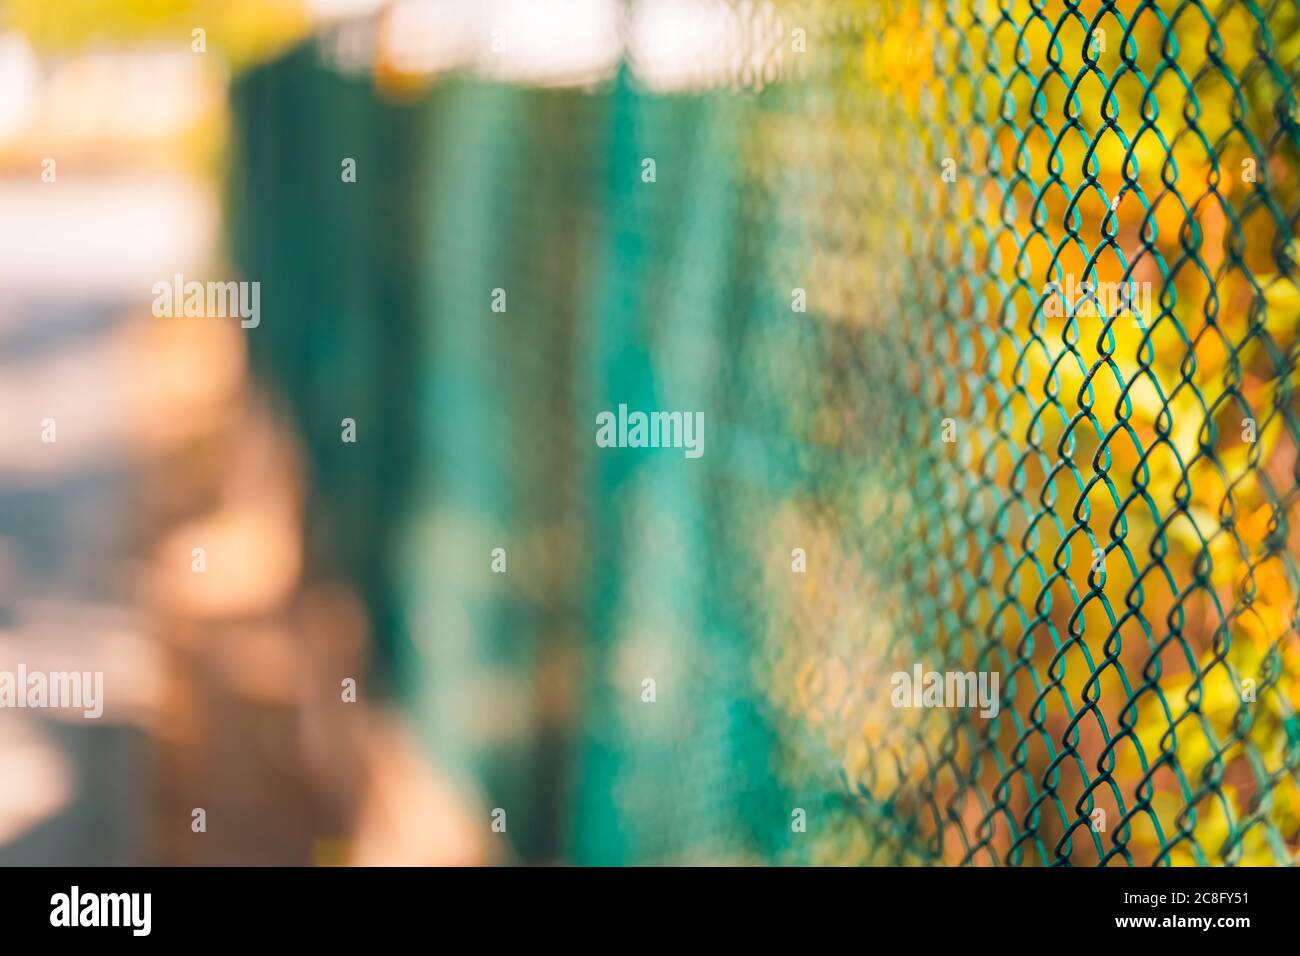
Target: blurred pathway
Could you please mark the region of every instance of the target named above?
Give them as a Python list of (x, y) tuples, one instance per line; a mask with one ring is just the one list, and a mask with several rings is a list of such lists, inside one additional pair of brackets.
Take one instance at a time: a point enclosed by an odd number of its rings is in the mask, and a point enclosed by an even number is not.
[[(35, 177), (29, 182), (0, 181), (0, 519), (0, 669), (104, 671), (105, 710), (98, 721), (63, 711), (0, 709), (0, 864), (129, 864), (149, 861), (153, 772), (149, 739), (162, 684), (159, 649), (147, 639), (138, 610), (137, 504), (133, 477), (138, 407), (133, 405), (135, 367), (127, 330), (130, 317), (147, 305), (150, 285), (168, 264), (206, 256), (213, 220), (195, 188), (175, 180), (101, 179), (43, 184)], [(54, 419), (54, 442), (41, 441), (45, 420)]]

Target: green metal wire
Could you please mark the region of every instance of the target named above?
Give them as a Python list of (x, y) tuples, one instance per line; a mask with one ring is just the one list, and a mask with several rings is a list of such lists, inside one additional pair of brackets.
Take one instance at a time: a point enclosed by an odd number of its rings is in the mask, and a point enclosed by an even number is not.
[[(538, 89), (447, 78), (409, 107), (386, 106), (367, 80), (335, 78), (306, 50), (240, 79), (236, 95), (235, 254), (263, 287), (265, 319), (250, 347), (308, 439), (323, 527), (339, 541), (370, 540), (375, 552), (352, 572), (381, 622), (381, 653), (439, 761), (513, 813), (511, 844), (522, 857), (600, 863), (731, 861), (984, 865), (1289, 864), (1300, 846), (1300, 646), (1297, 642), (1300, 312), (1295, 239), (1300, 211), (1300, 24), (1294, 3), (881, 1), (716, 6), (724, 23), (775, 23), (713, 90), (655, 91), (631, 68), (597, 89)], [(593, 446), (595, 414), (623, 402), (640, 409), (703, 409), (708, 425), (705, 457)], [(923, 667), (1000, 674), (1000, 713), (892, 707), (890, 675)], [(379, 454), (349, 458), (334, 434), (342, 408), (361, 405)], [(358, 191), (335, 183), (338, 157), (365, 151)], [(494, 579), (485, 556), (499, 544), (510, 552), (510, 573)], [(1102, 292), (1136, 288), (1141, 317)], [(508, 312), (489, 311), (491, 289), (507, 289)], [(658, 680), (654, 705), (640, 699), (644, 677)], [(656, 158), (657, 181), (642, 181), (643, 158)]]

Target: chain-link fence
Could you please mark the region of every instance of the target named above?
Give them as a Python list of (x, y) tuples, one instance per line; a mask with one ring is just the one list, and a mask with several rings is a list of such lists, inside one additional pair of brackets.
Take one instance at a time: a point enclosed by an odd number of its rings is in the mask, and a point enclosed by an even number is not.
[[(737, 861), (986, 864), (1285, 864), (1300, 845), (1300, 645), (1296, 634), (1300, 420), (1297, 416), (1300, 19), (1294, 2), (887, 2), (694, 4), (719, 40), (679, 87), (634, 54), (610, 81), (560, 89), (447, 75), (417, 97), (389, 74), (339, 76), (310, 48), (248, 74), (237, 83), (233, 246), (245, 273), (262, 281), (264, 323), (248, 341), (306, 436), (323, 548), (369, 597), (386, 667), (441, 762), (484, 788), (522, 857), (601, 862)], [(703, 411), (706, 451), (596, 447), (596, 415), (618, 408)], [(997, 673), (997, 716), (971, 708), (894, 706), (894, 673)], [(339, 442), (340, 421), (357, 420), (357, 445)], [(343, 159), (356, 159), (356, 183), (339, 177)]]

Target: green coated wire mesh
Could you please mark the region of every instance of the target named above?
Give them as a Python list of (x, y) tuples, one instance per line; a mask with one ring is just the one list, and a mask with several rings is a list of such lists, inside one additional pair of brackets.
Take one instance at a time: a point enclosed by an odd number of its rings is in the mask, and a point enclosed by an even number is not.
[[(1300, 846), (1300, 643), (1297, 639), (1300, 313), (1296, 235), (1300, 209), (1300, 16), (1294, 3), (888, 1), (704, 4), (745, 41), (690, 91), (658, 88), (634, 59), (595, 87), (546, 89), (448, 76), (406, 105), (390, 105), (369, 77), (338, 77), (303, 49), (237, 82), (232, 246), (246, 273), (263, 281), (263, 324), (249, 346), (305, 435), (325, 556), (362, 555), (345, 568), (374, 609), (382, 666), (422, 727), (433, 755), (507, 812), (518, 856), (594, 863), (737, 862), (1024, 865), (1291, 864)], [(619, 407), (705, 412), (705, 455), (594, 445), (596, 414)], [(893, 706), (891, 676), (915, 669), (999, 674), (998, 711)], [(338, 421), (357, 408), (361, 456), (338, 444)], [(358, 157), (358, 183), (337, 182), (342, 156)], [(509, 555), (505, 576), (488, 568), (495, 547)]]

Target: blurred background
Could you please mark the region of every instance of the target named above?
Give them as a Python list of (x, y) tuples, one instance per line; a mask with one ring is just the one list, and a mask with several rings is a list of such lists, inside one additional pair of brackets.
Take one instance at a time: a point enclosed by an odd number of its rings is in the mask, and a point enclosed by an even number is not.
[[(1300, 852), (1297, 414), (1300, 28), (1294, 4), (1188, 4), (800, 0), (0, 0), (0, 668), (103, 670), (105, 717), (0, 709), (0, 864), (1286, 864)], [(929, 668), (1000, 671), (1003, 715), (891, 709), (890, 672)], [(705, 454), (595, 447), (596, 413), (618, 407), (705, 411)], [(152, 286), (186, 279), (260, 282), (261, 323), (152, 315)], [(1150, 284), (1156, 315), (1060, 315), (1044, 288), (1064, 278)]]

